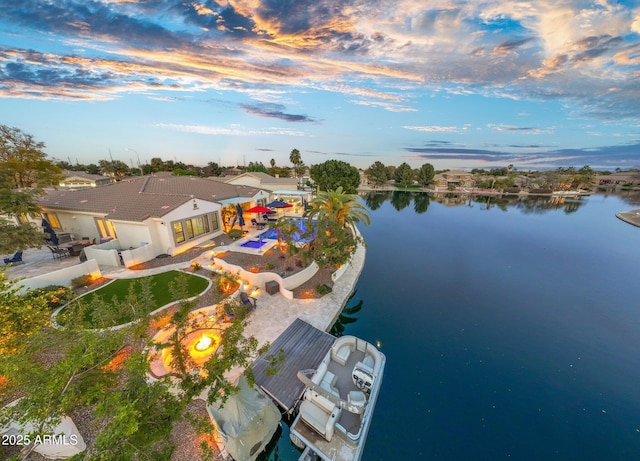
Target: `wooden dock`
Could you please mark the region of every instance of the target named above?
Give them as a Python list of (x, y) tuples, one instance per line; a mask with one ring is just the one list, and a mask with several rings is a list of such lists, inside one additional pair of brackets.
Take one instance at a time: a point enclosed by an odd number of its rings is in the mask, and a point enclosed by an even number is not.
[[(304, 393), (305, 386), (297, 377), (297, 371), (317, 368), (336, 339), (331, 335), (314, 327), (306, 322), (298, 318), (272, 343), (266, 354), (257, 359), (253, 366), (256, 383), (287, 412), (292, 412), (297, 402)], [(269, 363), (265, 358), (272, 355), (277, 356), (282, 348), (284, 352), (285, 362), (280, 367), (280, 372), (272, 376), (266, 375)]]

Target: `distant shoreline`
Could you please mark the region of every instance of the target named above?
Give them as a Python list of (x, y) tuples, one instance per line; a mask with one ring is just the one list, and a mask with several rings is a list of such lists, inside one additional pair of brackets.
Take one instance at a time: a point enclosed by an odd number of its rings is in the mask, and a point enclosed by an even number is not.
[(579, 191), (575, 190), (569, 191), (556, 191), (549, 193), (534, 193), (526, 191), (512, 192), (493, 189), (466, 188), (453, 190), (422, 188), (401, 189), (391, 185), (379, 187), (375, 188), (367, 185), (362, 185), (358, 187), (358, 192), (393, 192), (397, 191), (404, 192), (425, 192), (431, 194), (445, 194), (464, 195), (487, 196), (519, 196), (523, 197), (534, 196), (559, 197), (565, 197), (588, 196), (595, 192), (590, 191)]

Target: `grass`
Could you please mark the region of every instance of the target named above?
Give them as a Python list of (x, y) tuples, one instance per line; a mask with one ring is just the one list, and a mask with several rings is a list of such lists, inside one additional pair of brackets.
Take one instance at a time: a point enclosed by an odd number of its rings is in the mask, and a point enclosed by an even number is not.
[[(204, 278), (174, 270), (150, 276), (131, 279), (118, 279), (78, 299), (81, 303), (73, 303), (72, 307), (82, 303), (82, 317), (90, 328), (98, 328), (126, 323), (137, 319), (167, 304), (181, 300), (173, 296), (169, 287), (177, 284), (179, 277), (185, 277), (185, 289), (187, 298), (195, 296), (203, 292), (207, 287), (209, 282)], [(129, 309), (124, 309), (114, 315), (103, 315), (98, 309), (105, 306), (98, 300), (101, 299), (109, 307), (125, 301), (131, 292), (137, 300), (142, 300), (139, 304), (144, 309), (136, 311)], [(146, 279), (150, 282), (150, 290), (153, 298), (150, 303), (143, 300), (143, 283)], [(64, 315), (59, 322), (64, 325)], [(105, 320), (109, 325), (104, 325)]]

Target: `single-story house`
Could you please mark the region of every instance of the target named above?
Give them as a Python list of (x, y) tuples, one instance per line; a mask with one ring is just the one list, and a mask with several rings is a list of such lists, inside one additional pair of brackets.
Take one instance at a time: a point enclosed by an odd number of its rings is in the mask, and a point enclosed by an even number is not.
[(36, 202), (42, 210), (42, 218), (46, 219), (56, 233), (61, 232), (71, 233), (77, 238), (85, 237), (102, 241), (117, 239), (121, 249), (150, 245), (153, 255), (167, 254), (175, 255), (223, 233), (222, 216), (223, 209), (240, 205), (246, 207), (269, 201), (270, 192), (253, 187), (232, 185), (190, 176), (145, 176), (132, 178), (101, 187), (72, 190), (50, 190)]
[(298, 180), (293, 177), (286, 178), (282, 177), (275, 177), (263, 172), (247, 172), (236, 176), (225, 178), (225, 182), (228, 184), (249, 186), (263, 189), (271, 191), (280, 190), (292, 190), (294, 191), (298, 189)]
[(623, 186), (627, 185), (631, 186), (636, 186), (640, 185), (640, 172), (618, 172), (607, 175), (596, 175), (596, 181), (597, 185), (602, 186)]
[(60, 187), (69, 188), (74, 188), (95, 187), (109, 184), (115, 181), (115, 178), (109, 176), (105, 176), (78, 171), (71, 171), (65, 170), (63, 173), (63, 178), (59, 184)]
[(475, 183), (473, 174), (471, 173), (459, 170), (451, 170), (449, 171), (435, 175), (433, 181), (435, 186), (444, 188), (455, 187), (472, 187)]

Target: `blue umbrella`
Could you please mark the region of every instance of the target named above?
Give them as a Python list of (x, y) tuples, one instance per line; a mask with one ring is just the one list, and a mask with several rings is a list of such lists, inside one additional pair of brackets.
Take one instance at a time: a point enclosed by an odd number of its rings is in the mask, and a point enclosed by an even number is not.
[(43, 227), (43, 231), (48, 234), (49, 234), (49, 238), (45, 240), (57, 246), (59, 244), (59, 240), (56, 234), (46, 219), (43, 218), (42, 221), (41, 226)]
[(291, 206), (291, 205), (285, 202), (278, 200), (276, 200), (264, 205), (268, 208), (286, 208)]
[(243, 210), (240, 204), (237, 204), (236, 207), (237, 214), (239, 219), (239, 224), (241, 228), (245, 225), (245, 221), (243, 215)]

